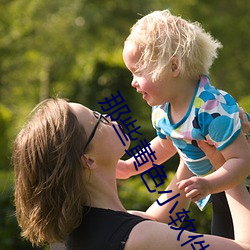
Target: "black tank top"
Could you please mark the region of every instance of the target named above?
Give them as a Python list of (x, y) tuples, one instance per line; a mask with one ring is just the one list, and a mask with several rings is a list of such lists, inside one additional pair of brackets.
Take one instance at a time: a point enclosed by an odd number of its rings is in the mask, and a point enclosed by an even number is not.
[(66, 243), (66, 249), (69, 250), (123, 250), (130, 233), (134, 226), (141, 222), (146, 220), (144, 218), (124, 212), (116, 211), (108, 209), (104, 209), (91, 207), (85, 207), (84, 215), (81, 223), (79, 227), (74, 230), (70, 235)]

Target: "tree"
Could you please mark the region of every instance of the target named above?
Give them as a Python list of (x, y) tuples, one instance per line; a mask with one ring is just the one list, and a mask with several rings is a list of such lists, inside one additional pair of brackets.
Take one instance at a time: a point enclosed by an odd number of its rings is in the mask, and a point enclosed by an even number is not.
[[(126, 102), (130, 108), (132, 117), (138, 120), (138, 124), (142, 127), (143, 136), (149, 141), (155, 134), (151, 124), (150, 117), (151, 110), (130, 86), (131, 75), (124, 66), (121, 55), (123, 43), (129, 33), (130, 28), (140, 16), (148, 13), (153, 10), (169, 8), (173, 14), (180, 15), (193, 21), (198, 21), (215, 37), (223, 43), (224, 47), (212, 68), (211, 73), (213, 82), (216, 86), (229, 92), (249, 111), (249, 104), (250, 90), (248, 82), (250, 72), (248, 68), (250, 63), (249, 50), (250, 35), (248, 26), (250, 7), (248, 0), (208, 1), (191, 0), (181, 1), (159, 0), (116, 1), (112, 0), (32, 0), (1, 0), (0, 5), (0, 144), (1, 149), (0, 158), (0, 169), (8, 169), (9, 163), (10, 147), (12, 139), (23, 123), (29, 111), (41, 100), (49, 96), (59, 95), (101, 111), (97, 103), (119, 90), (125, 98)], [(168, 164), (167, 171), (172, 170), (176, 167), (178, 158)], [(135, 180), (133, 183), (124, 185), (124, 190), (138, 187)], [(207, 216), (197, 214), (196, 220), (203, 221), (202, 227), (206, 222)], [(125, 194), (126, 204), (131, 204), (130, 195)], [(141, 201), (135, 206), (140, 206)], [(206, 231), (210, 230), (208, 225)]]

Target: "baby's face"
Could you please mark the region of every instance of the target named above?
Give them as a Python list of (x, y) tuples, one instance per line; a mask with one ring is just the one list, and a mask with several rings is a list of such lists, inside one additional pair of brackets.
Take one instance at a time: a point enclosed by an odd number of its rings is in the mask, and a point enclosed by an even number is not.
[[(140, 71), (138, 67), (138, 63), (141, 57), (141, 53), (136, 46), (129, 42), (125, 44), (123, 51), (123, 59), (125, 64), (128, 69), (132, 74), (133, 78), (131, 84), (131, 86), (135, 88), (138, 93), (142, 94), (142, 98), (146, 101), (149, 106), (153, 106), (160, 105), (166, 102), (168, 98), (167, 99), (166, 95), (168, 80), (168, 75), (166, 74), (164, 79), (159, 79), (153, 82), (152, 79), (152, 74), (147, 72), (152, 72), (153, 70), (151, 69), (143, 71)], [(150, 68), (150, 63), (149, 66)]]

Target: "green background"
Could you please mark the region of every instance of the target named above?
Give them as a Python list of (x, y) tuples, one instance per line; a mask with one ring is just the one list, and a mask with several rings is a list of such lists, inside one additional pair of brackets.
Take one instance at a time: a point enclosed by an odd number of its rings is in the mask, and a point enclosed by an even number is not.
[[(0, 0), (0, 249), (14, 250), (25, 249), (32, 249), (28, 243), (20, 239), (18, 227), (14, 216), (13, 195), (13, 168), (11, 162), (11, 151), (13, 138), (20, 129), (30, 110), (41, 100), (45, 98), (58, 95), (75, 102), (79, 102), (96, 110), (101, 111), (98, 101), (102, 101), (119, 90), (130, 108), (132, 117), (136, 119), (144, 138), (150, 141), (155, 135), (150, 119), (150, 109), (130, 85), (132, 77), (124, 65), (121, 54), (124, 40), (128, 36), (130, 28), (140, 16), (148, 13), (153, 10), (169, 8), (173, 14), (202, 23), (203, 27), (225, 45), (211, 69), (211, 78), (214, 85), (232, 94), (241, 106), (250, 112), (250, 91), (248, 79), (250, 79), (250, 34), (249, 30), (250, 20), (250, 6), (248, 0), (212, 0), (208, 1), (190, 0), (181, 1), (157, 0), (138, 0), (134, 1), (102, 0)], [(158, 197), (148, 192), (140, 177), (136, 176), (127, 180), (118, 181), (121, 198), (127, 209), (145, 209)], [(210, 231), (211, 207), (202, 213), (192, 204), (190, 209), (192, 213), (191, 217), (196, 220), (196, 230), (205, 234)], [(165, 164), (168, 177), (167, 184), (174, 172), (178, 163), (178, 157), (175, 157)]]

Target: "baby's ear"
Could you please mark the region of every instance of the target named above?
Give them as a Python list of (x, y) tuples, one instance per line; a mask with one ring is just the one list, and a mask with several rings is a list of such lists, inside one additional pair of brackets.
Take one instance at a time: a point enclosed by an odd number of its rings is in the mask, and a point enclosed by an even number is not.
[(94, 159), (94, 158), (91, 157), (87, 155), (83, 155), (82, 157), (82, 161), (83, 161), (85, 166), (86, 164), (89, 169), (93, 169), (97, 168), (96, 163)]
[(171, 69), (174, 77), (178, 76), (180, 72), (179, 66), (179, 62), (178, 58), (174, 57), (171, 59)]

